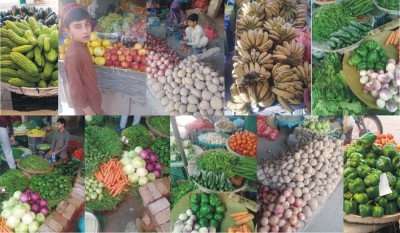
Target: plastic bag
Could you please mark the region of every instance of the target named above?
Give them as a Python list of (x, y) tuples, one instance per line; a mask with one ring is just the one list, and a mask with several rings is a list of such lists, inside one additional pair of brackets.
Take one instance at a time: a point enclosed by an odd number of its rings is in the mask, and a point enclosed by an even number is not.
[(277, 129), (271, 128), (271, 127), (267, 125), (265, 118), (262, 116), (257, 116), (257, 136), (260, 137), (266, 138), (270, 141), (276, 141), (279, 137), (279, 132)]
[(204, 28), (205, 34), (208, 39), (214, 39), (218, 37), (217, 33), (214, 28), (210, 27), (207, 25), (205, 25)]

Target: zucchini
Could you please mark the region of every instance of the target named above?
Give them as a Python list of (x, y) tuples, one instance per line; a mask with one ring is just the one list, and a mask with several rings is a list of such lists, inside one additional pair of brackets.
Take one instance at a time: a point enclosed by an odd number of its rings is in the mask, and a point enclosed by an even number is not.
[(331, 37), (330, 40), (338, 44), (341, 44), (342, 42), (342, 40), (336, 37)]
[(353, 30), (351, 29), (353, 28), (347, 27), (342, 27), (342, 30), (346, 32), (352, 36), (352, 37), (358, 39), (356, 40), (362, 39), (362, 34), (359, 34)]
[(358, 28), (359, 30), (364, 31), (368, 30), (366, 27), (358, 22), (354, 21), (350, 21), (349, 24), (354, 27)]

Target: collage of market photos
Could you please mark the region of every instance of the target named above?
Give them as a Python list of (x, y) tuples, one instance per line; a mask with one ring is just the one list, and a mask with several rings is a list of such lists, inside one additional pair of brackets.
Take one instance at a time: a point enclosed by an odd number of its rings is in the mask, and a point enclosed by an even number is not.
[(0, 233), (129, 232), (214, 233), (292, 232), (400, 233), (400, 0), (0, 0)]

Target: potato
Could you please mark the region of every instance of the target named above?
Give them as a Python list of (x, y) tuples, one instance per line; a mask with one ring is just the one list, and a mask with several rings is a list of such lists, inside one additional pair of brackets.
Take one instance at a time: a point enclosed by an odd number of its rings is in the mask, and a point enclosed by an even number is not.
[[(210, 102), (212, 109), (216, 110), (220, 110), (223, 109), (223, 103), (222, 99), (217, 97), (213, 96), (210, 101)], [(212, 115), (211, 113), (210, 115)]]
[(186, 69), (186, 72), (192, 74), (194, 71), (194, 69), (190, 66), (189, 65)]
[(202, 90), (206, 87), (206, 84), (204, 82), (200, 81), (196, 81), (194, 84), (194, 86), (197, 88), (195, 89)]
[(182, 103), (178, 101), (179, 102), (174, 103), (174, 110), (178, 111), (180, 107), (181, 105), (182, 107)]
[(183, 78), (186, 76), (186, 71), (182, 69), (178, 71), (178, 77)]
[(210, 116), (214, 115), (214, 109), (209, 108), (207, 111), (208, 116)]
[(212, 81), (213, 84), (218, 85), (220, 84), (219, 79), (217, 78), (213, 78)]
[(202, 96), (202, 92), (200, 90), (196, 89), (191, 89), (191, 93), (195, 96), (199, 98), (203, 97)]
[(187, 96), (183, 96), (181, 97), (181, 101), (183, 104), (187, 104), (188, 103), (188, 99)]
[(166, 91), (162, 90), (157, 93), (156, 94), (157, 99), (160, 100), (165, 96), (165, 92)]
[(218, 76), (218, 73), (214, 71), (210, 73), (211, 76), (216, 77)]
[(189, 92), (189, 90), (185, 88), (182, 88), (180, 91), (181, 96), (187, 96)]
[(206, 73), (206, 75), (211, 73), (211, 68), (207, 66), (205, 67), (204, 67), (203, 72), (205, 75)]
[(185, 105), (181, 105), (179, 109), (179, 110), (180, 115), (182, 115), (186, 112), (187, 108), (187, 106)]
[(197, 105), (198, 103), (198, 98), (196, 96), (192, 95), (191, 94), (188, 98), (189, 105), (190, 104)]
[(191, 78), (186, 77), (185, 79), (184, 77), (184, 84), (193, 85), (194, 83), (193, 79)]
[(172, 93), (175, 95), (179, 94), (181, 89), (179, 88), (175, 88)]
[(170, 82), (170, 84), (173, 88), (177, 88), (178, 87), (178, 83), (177, 83), (173, 81), (174, 82)]
[(197, 78), (201, 81), (204, 81), (205, 80), (205, 76), (201, 73), (199, 72), (197, 72), (195, 73)]
[(163, 84), (158, 82), (156, 84), (155, 82), (152, 86), (153, 91), (158, 92), (162, 90), (163, 88)]
[(174, 95), (172, 100), (174, 101), (172, 102), (170, 103), (175, 103), (179, 101), (180, 100), (180, 96), (175, 94), (176, 95)]
[(218, 89), (218, 86), (214, 84), (210, 83), (210, 84), (206, 86), (208, 86), (208, 90), (213, 93), (217, 93)]
[(191, 113), (193, 113), (197, 111), (197, 106), (193, 104), (188, 104), (187, 107), (187, 111)]
[(168, 97), (165, 97), (161, 99), (161, 104), (165, 106), (172, 100)]
[(203, 90), (202, 93), (202, 99), (207, 100), (207, 101), (211, 100), (211, 99), (213, 95), (210, 91), (206, 90)]

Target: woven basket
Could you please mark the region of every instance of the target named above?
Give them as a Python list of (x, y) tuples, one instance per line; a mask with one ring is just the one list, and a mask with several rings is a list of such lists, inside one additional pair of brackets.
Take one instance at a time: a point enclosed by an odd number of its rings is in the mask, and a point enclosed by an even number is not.
[(19, 169), (20, 169), (24, 172), (31, 175), (36, 174), (46, 174), (51, 172), (54, 170), (54, 166), (55, 165), (51, 164), (52, 168), (48, 170), (44, 171), (34, 171), (23, 168), (20, 164), (21, 160), (19, 160), (18, 162), (17, 160), (17, 165)]
[(169, 139), (169, 135), (166, 135), (158, 131), (150, 125), (149, 120), (153, 117), (150, 117), (146, 118), (146, 124), (149, 128), (152, 133), (160, 137), (164, 138)]
[(38, 97), (42, 97), (57, 96), (58, 94), (58, 87), (42, 88), (34, 88), (20, 87), (14, 86), (4, 82), (2, 82), (1, 85), (11, 92), (28, 96)]

